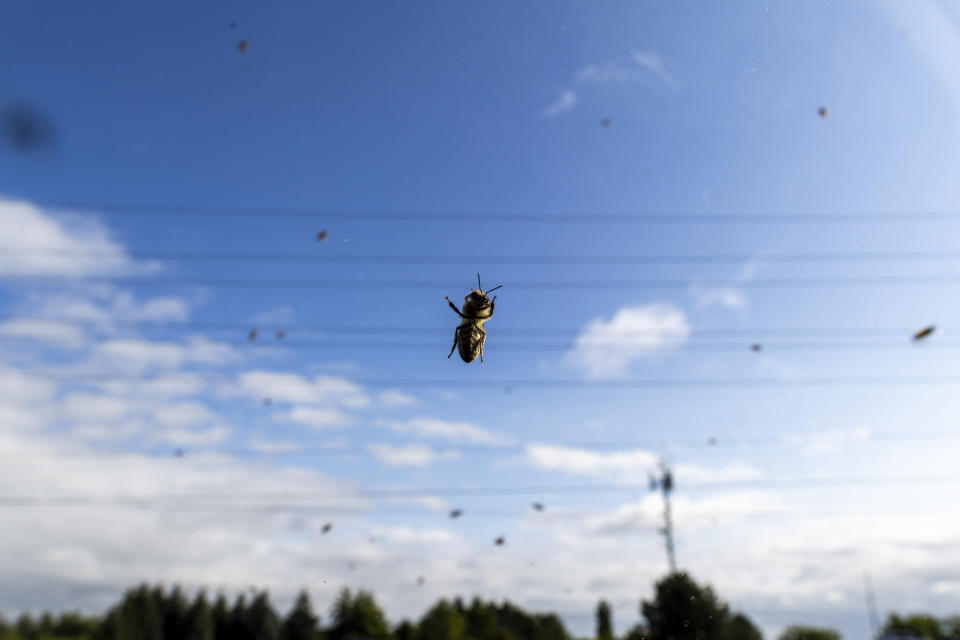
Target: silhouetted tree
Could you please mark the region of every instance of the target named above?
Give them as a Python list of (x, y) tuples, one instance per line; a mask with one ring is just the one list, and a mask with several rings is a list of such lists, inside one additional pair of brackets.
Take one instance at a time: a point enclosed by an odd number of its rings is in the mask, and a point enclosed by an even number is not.
[(722, 632), (722, 636), (723, 640), (763, 640), (763, 636), (760, 630), (743, 614), (738, 612), (724, 621)]
[(650, 640), (721, 640), (721, 630), (728, 615), (728, 609), (716, 596), (710, 587), (701, 587), (684, 573), (671, 573), (655, 584), (655, 596), (652, 602), (641, 602), (641, 612), (646, 620), (646, 627)]
[(231, 613), (225, 595), (220, 592), (215, 601), (211, 613), (211, 619), (212, 623), (214, 640), (231, 640), (230, 634), (231, 630)]
[(795, 625), (787, 628), (779, 635), (779, 640), (841, 640), (840, 634), (832, 629)]
[(175, 586), (169, 594), (165, 595), (161, 587), (156, 587), (153, 591), (153, 599), (160, 603), (160, 609), (163, 622), (163, 636), (166, 640), (186, 638), (187, 622), (189, 605), (182, 591), (179, 586)]
[(480, 599), (475, 597), (471, 602), (464, 615), (466, 623), (466, 635), (473, 640), (490, 640), (497, 637), (498, 629), (498, 620), (496, 611), (493, 606), (483, 603)]
[(188, 611), (184, 627), (184, 640), (214, 640), (214, 624), (211, 610), (207, 602), (205, 594), (201, 591), (196, 596)]
[(313, 612), (307, 590), (301, 590), (292, 608), (283, 623), (280, 636), (282, 640), (315, 640), (317, 633), (318, 618)]
[(371, 594), (361, 590), (354, 596), (349, 589), (343, 589), (337, 599), (332, 609), (332, 625), (326, 632), (326, 640), (358, 640), (362, 638), (369, 638), (378, 639), (388, 637), (390, 633), (385, 617)]
[(278, 615), (269, 600), (268, 593), (264, 591), (257, 594), (251, 604), (246, 613), (248, 636), (251, 640), (279, 640), (280, 634), (280, 623)]
[(428, 611), (419, 622), (415, 636), (416, 640), (463, 640), (466, 626), (464, 618), (457, 609), (445, 600), (441, 600)]
[(416, 632), (416, 626), (407, 620), (404, 620), (395, 628), (394, 633), (396, 640), (414, 640)]
[(609, 605), (606, 601), (602, 600), (597, 604), (596, 615), (596, 634), (597, 640), (613, 640), (613, 634), (611, 616), (611, 610)]

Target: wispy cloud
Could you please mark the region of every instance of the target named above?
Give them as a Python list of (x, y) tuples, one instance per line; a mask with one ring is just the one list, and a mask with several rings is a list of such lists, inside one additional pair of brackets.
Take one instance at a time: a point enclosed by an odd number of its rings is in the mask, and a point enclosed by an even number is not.
[(375, 457), (390, 466), (403, 466), (424, 467), (440, 460), (449, 460), (458, 458), (460, 454), (457, 450), (437, 451), (427, 446), (419, 445), (396, 446), (387, 444), (369, 444), (366, 449)]
[(664, 304), (655, 303), (647, 305), (621, 308), (608, 320), (598, 318), (589, 323), (576, 339), (573, 349), (567, 354), (568, 361), (582, 370), (591, 379), (625, 374), (632, 363), (654, 354), (675, 348), (685, 342), (691, 331), (685, 315), (680, 309)]
[(705, 288), (697, 286), (692, 286), (689, 293), (693, 296), (695, 307), (702, 309), (717, 306), (733, 309), (739, 309), (745, 307), (747, 303), (746, 295), (740, 290), (734, 287), (715, 287)]
[(487, 430), (481, 427), (465, 422), (453, 422), (427, 417), (418, 417), (407, 420), (381, 420), (379, 424), (397, 433), (407, 435), (413, 435), (425, 438), (438, 438), (456, 442), (460, 442), (491, 445), (506, 444), (512, 441), (505, 436)]
[(578, 97), (576, 92), (568, 89), (564, 91), (558, 99), (547, 107), (544, 111), (544, 116), (553, 117), (571, 110), (578, 104)]

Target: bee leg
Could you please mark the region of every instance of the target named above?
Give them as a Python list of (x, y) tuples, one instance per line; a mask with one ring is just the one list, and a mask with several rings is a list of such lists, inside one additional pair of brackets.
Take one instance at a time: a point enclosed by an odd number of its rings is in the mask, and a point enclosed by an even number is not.
[(460, 327), (458, 326), (455, 331), (455, 335), (453, 345), (449, 354), (448, 353), (448, 358), (450, 358), (454, 352), (457, 346), (459, 340), (460, 332)]
[(481, 334), (479, 343), (479, 347), (480, 361), (483, 362), (483, 349), (485, 341), (486, 335), (481, 329)]
[(451, 309), (461, 318), (465, 319), (468, 317), (463, 315), (459, 309), (450, 301), (448, 297), (445, 297)]

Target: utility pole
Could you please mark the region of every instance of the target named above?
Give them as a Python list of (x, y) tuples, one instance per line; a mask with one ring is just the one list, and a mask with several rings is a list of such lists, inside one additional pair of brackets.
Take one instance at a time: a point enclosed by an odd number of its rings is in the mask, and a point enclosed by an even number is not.
[(661, 460), (660, 465), (659, 475), (650, 474), (649, 481), (650, 491), (660, 490), (662, 494), (664, 503), (664, 526), (657, 531), (664, 536), (668, 562), (671, 573), (676, 573), (676, 562), (673, 535), (673, 525), (670, 498), (670, 494), (673, 489), (673, 480), (671, 471), (665, 461)]

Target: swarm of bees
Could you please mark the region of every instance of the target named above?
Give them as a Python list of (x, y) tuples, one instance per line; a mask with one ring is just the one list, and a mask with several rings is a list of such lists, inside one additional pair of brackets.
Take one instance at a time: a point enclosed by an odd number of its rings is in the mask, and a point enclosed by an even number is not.
[(483, 363), (483, 351), (486, 335), (483, 324), (493, 317), (496, 296), (489, 300), (488, 294), (502, 287), (502, 284), (484, 293), (478, 273), (478, 288), (473, 290), (466, 296), (462, 309), (458, 309), (449, 298), (445, 297), (451, 309), (462, 319), (455, 331), (454, 341), (448, 357), (452, 356), (454, 350), (458, 350), (463, 361), (468, 363), (474, 360), (479, 356)]

